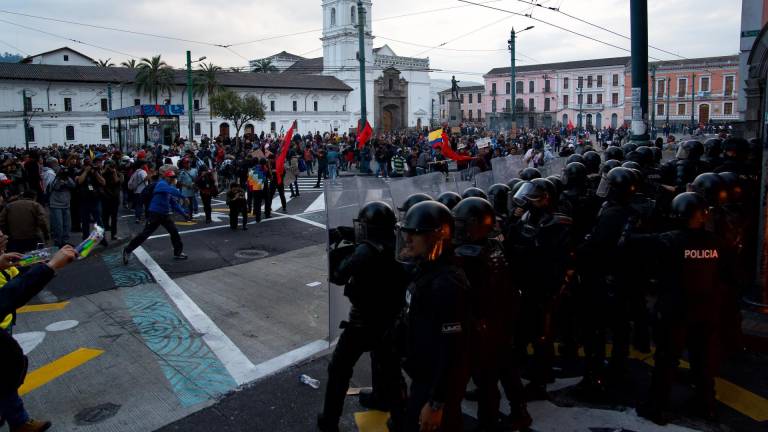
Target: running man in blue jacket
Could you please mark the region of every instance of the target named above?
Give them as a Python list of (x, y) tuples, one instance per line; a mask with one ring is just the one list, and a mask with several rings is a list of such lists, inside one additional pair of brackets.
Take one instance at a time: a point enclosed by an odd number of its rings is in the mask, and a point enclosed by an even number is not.
[(189, 221), (189, 214), (175, 199), (184, 199), (176, 185), (176, 174), (174, 170), (168, 170), (160, 180), (155, 184), (151, 201), (149, 207), (149, 216), (144, 230), (123, 249), (123, 263), (127, 265), (132, 252), (151, 236), (157, 228), (161, 225), (167, 230), (170, 236), (174, 251), (174, 260), (185, 260), (189, 257), (183, 253), (183, 244), (175, 224), (171, 216), (172, 210), (182, 215)]

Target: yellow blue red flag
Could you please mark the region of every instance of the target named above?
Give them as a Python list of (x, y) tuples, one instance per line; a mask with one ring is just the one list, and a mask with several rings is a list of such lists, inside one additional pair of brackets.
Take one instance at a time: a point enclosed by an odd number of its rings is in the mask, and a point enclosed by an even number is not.
[(442, 147), (443, 137), (443, 131), (442, 129), (438, 129), (429, 133), (428, 138), (431, 147), (435, 147), (437, 145), (441, 145)]

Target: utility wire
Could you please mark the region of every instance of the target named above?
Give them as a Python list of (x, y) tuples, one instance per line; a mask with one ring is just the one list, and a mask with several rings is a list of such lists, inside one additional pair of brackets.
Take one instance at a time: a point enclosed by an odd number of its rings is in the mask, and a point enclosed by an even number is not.
[[(567, 32), (593, 41), (605, 45), (627, 52), (631, 52), (631, 50), (608, 42), (603, 41), (594, 37), (581, 33), (575, 31), (550, 22), (521, 13), (486, 5), (480, 3), (476, 3), (466, 0), (457, 0), (461, 2), (499, 11), (528, 18), (541, 23)], [(649, 58), (659, 61), (663, 61), (663, 60), (649, 55)]]
[(4, 41), (0, 40), (0, 44), (1, 43), (17, 51), (18, 52), (26, 55), (29, 56), (30, 54)]
[(38, 32), (66, 40), (76, 43), (89, 46), (103, 50), (112, 52), (127, 56), (132, 58), (139, 59), (139, 57), (134, 55), (101, 46), (86, 42), (64, 36), (20, 24), (0, 19), (0, 22), (19, 27), (29, 30)]
[[(532, 5), (533, 7), (537, 7), (553, 11), (580, 22), (605, 31), (612, 34), (623, 38), (627, 40), (631, 40), (631, 37), (617, 32), (609, 28), (598, 25), (573, 15), (564, 12), (558, 7), (548, 7), (543, 5), (543, 4), (528, 0), (515, 0), (519, 2)], [(675, 56), (682, 59), (687, 59), (687, 58), (678, 54), (649, 44), (649, 47), (661, 52)]]
[(488, 24), (485, 24), (479, 27), (468, 32), (462, 34), (438, 45), (427, 49), (416, 54), (412, 57), (417, 57), (422, 55), (436, 48), (439, 48), (462, 38), (476, 33), (479, 31), (502, 22), (512, 18), (513, 17), (506, 17), (494, 21)]

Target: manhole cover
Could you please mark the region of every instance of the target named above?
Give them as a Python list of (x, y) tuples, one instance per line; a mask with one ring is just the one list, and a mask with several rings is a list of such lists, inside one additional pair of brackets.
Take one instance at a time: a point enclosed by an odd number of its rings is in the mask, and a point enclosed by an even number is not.
[(75, 419), (78, 424), (90, 424), (99, 423), (107, 419), (112, 417), (117, 413), (121, 406), (111, 403), (106, 403), (90, 408), (86, 408), (75, 415)]
[(264, 258), (268, 256), (268, 252), (263, 250), (253, 249), (246, 249), (238, 251), (234, 254), (236, 258), (245, 259), (260, 259)]

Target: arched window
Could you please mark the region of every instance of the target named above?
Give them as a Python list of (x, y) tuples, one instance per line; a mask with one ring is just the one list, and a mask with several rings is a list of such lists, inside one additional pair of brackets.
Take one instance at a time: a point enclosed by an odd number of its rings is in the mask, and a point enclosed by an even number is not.
[(351, 8), (351, 22), (353, 25), (357, 23), (357, 13), (356, 8), (357, 7), (353, 6)]
[(75, 133), (74, 126), (68, 125), (70, 126), (66, 126), (65, 131), (66, 139), (67, 141), (71, 141), (75, 140)]
[(566, 127), (568, 124), (568, 116), (567, 114), (563, 114), (562, 119), (562, 123), (563, 127)]
[(618, 117), (616, 113), (615, 113), (611, 115), (611, 126), (612, 128), (616, 128), (617, 126)]
[(335, 8), (332, 8), (331, 11), (330, 26), (333, 27), (336, 25), (336, 12)]

